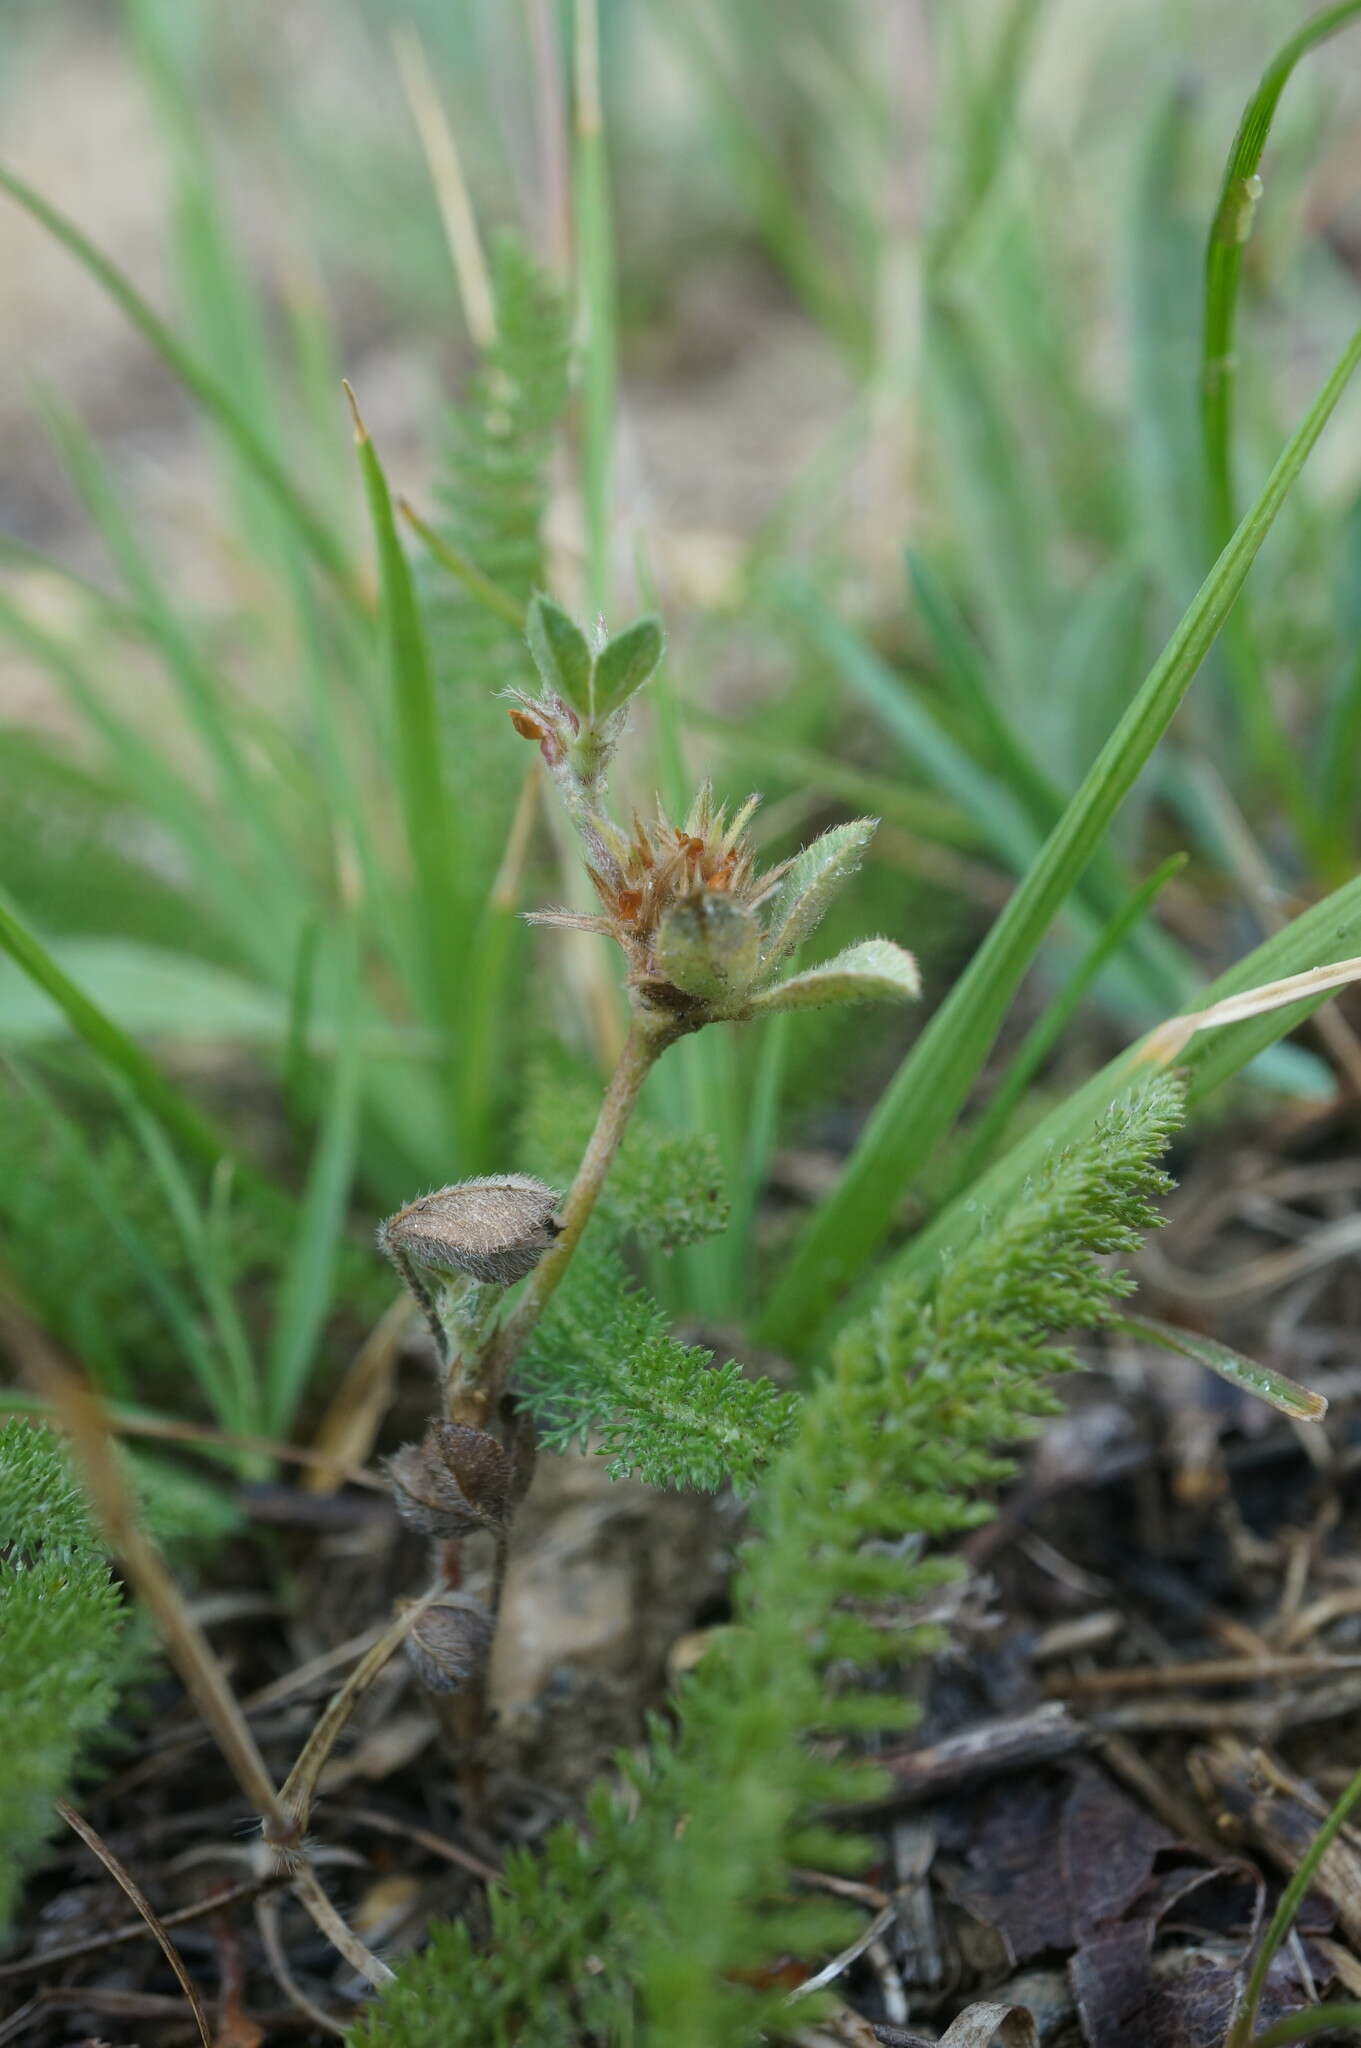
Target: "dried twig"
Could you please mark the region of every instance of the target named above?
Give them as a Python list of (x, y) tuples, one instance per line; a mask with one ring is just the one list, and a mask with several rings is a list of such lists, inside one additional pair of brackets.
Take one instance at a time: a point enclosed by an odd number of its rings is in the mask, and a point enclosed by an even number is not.
[(1282, 1653), (1263, 1657), (1196, 1660), (1110, 1669), (1050, 1680), (1049, 1691), (1066, 1700), (1207, 1686), (1247, 1685), (1288, 1678), (1328, 1677), (1361, 1670), (1361, 1655)]
[(940, 1798), (987, 1777), (1072, 1754), (1090, 1743), (1091, 1732), (1058, 1702), (1051, 1702), (1026, 1713), (983, 1723), (927, 1747), (882, 1755), (875, 1761), (892, 1775), (894, 1783), (873, 1806), (879, 1810), (894, 1809)]

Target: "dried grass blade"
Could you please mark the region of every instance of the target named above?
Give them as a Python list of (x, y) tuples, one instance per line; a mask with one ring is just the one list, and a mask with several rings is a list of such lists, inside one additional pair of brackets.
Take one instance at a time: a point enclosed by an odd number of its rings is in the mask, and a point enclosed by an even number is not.
[(200, 2038), (206, 2048), (213, 2048), (212, 2035), (201, 1998), (192, 1978), (158, 1915), (130, 1873), (93, 1828), (66, 1800), (60, 1798), (55, 1802), (60, 1815), (96, 1856), (124, 1892), (153, 1934), (189, 2003)]

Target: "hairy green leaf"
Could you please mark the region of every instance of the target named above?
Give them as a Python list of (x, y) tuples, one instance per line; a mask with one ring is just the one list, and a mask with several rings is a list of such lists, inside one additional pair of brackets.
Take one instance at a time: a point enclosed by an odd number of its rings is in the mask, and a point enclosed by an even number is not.
[(765, 916), (767, 935), (762, 957), (767, 966), (777, 965), (798, 947), (817, 926), (836, 893), (860, 865), (862, 855), (879, 824), (877, 818), (859, 818), (829, 829), (796, 855), (767, 906)]
[(913, 956), (893, 942), (881, 938), (858, 942), (819, 966), (800, 973), (757, 995), (750, 1004), (753, 1015), (866, 1000), (913, 1000), (921, 994), (920, 974)]
[(648, 679), (660, 663), (664, 650), (664, 635), (660, 620), (650, 615), (638, 620), (612, 638), (596, 657), (593, 685), (594, 712), (598, 718), (606, 717), (625, 703)]

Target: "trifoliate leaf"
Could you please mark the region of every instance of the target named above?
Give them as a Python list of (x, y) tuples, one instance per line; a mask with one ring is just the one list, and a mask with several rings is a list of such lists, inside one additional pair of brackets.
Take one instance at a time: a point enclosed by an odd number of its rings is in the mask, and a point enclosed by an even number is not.
[(766, 914), (767, 939), (762, 953), (766, 966), (774, 966), (789, 955), (809, 935), (821, 919), (838, 889), (860, 865), (861, 858), (878, 825), (878, 819), (860, 818), (832, 828), (802, 850), (789, 867), (769, 903)]
[(526, 635), (530, 651), (546, 689), (565, 698), (582, 716), (590, 716), (592, 656), (586, 637), (567, 613), (545, 594), (537, 593), (530, 602), (526, 624)]
[(920, 977), (915, 957), (893, 942), (875, 938), (852, 946), (822, 965), (798, 974), (758, 995), (750, 1005), (753, 1015), (851, 1001), (876, 1000), (911, 1000), (920, 996)]
[(661, 660), (665, 644), (661, 621), (648, 614), (627, 627), (611, 640), (596, 658), (594, 680), (594, 716), (603, 718), (619, 707), (647, 681)]

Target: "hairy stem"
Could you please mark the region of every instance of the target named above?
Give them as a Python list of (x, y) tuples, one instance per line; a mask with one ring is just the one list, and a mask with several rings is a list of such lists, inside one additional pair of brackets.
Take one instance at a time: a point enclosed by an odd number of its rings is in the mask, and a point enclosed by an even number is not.
[[(574, 1181), (562, 1208), (559, 1235), (529, 1277), (518, 1308), (490, 1341), (466, 1360), (455, 1360), (446, 1384), (449, 1419), (480, 1429), (496, 1411), (512, 1367), (560, 1283), (594, 1209), (652, 1064), (684, 1027), (635, 1013)], [(443, 1703), (439, 1711), (444, 1740), (458, 1762), (463, 1795), (470, 1812), (479, 1813), (486, 1801), (486, 1779), (482, 1753), (488, 1713), (485, 1669), (456, 1700)], [(458, 1585), (461, 1575), (461, 1539), (454, 1538), (438, 1547), (438, 1572), (442, 1585)], [(491, 1595), (493, 1623), (499, 1613), (509, 1549), (503, 1536), (498, 1540)]]
[(394, 1972), (370, 1951), (344, 1920), (326, 1895), (310, 1865), (303, 1864), (292, 1874), (291, 1889), (317, 1926), (349, 1964), (377, 1990), (394, 1980)]
[(521, 1301), (481, 1357), (470, 1362), (450, 1378), (450, 1418), (479, 1427), (496, 1404), (509, 1372), (559, 1286), (589, 1220), (618, 1151), (648, 1072), (663, 1050), (680, 1034), (673, 1020), (658, 1021), (635, 1015), (603, 1100), (597, 1121), (562, 1210), (559, 1236), (529, 1277)]

